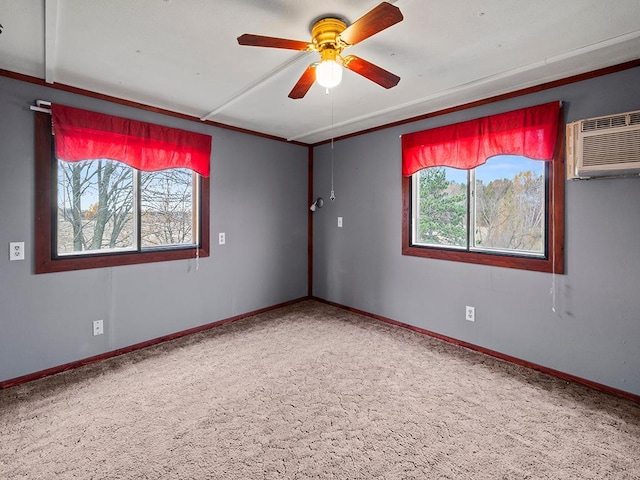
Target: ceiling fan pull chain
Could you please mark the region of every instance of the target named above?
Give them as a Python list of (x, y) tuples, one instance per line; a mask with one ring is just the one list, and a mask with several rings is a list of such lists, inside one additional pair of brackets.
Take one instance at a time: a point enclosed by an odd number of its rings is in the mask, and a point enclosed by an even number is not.
[[(333, 134), (332, 132), (331, 147), (331, 190), (330, 197), (329, 197), (331, 201), (335, 201), (334, 184), (334, 173), (333, 162), (334, 158), (333, 155), (334, 143)], [(333, 101), (332, 103), (332, 109), (333, 107)]]
[(334, 160), (334, 134), (333, 130), (334, 124), (334, 108), (333, 95), (331, 95), (331, 186), (330, 201), (335, 201), (334, 184), (334, 166), (333, 168)]

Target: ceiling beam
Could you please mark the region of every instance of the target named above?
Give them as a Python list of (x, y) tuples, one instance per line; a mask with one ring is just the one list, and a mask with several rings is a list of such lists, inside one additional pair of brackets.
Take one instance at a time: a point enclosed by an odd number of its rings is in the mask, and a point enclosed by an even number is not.
[(207, 114), (201, 117), (201, 120), (208, 120), (212, 117), (258, 89), (265, 83), (267, 82), (291, 65), (297, 62), (312, 52), (306, 51), (298, 53), (289, 60), (281, 64), (255, 81)]
[(48, 83), (54, 83), (55, 78), (57, 43), (58, 17), (58, 8), (59, 4), (58, 0), (45, 0), (45, 81)]

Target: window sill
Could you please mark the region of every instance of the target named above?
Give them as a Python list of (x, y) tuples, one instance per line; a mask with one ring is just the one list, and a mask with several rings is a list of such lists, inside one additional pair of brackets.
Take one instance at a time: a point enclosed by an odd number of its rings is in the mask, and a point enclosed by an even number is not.
[(144, 252), (115, 253), (103, 255), (79, 256), (62, 257), (57, 259), (50, 259), (50, 255), (37, 261), (35, 265), (35, 274), (71, 271), (75, 270), (110, 267), (150, 263), (195, 258), (197, 257), (202, 258), (210, 256), (208, 250), (203, 248), (188, 248), (186, 249), (159, 250)]
[(554, 268), (552, 259), (533, 257), (521, 257), (504, 254), (483, 253), (440, 249), (429, 247), (419, 247), (410, 245), (403, 247), (401, 255), (444, 260), (476, 264), (543, 272), (554, 273), (563, 273), (562, 265), (557, 262)]

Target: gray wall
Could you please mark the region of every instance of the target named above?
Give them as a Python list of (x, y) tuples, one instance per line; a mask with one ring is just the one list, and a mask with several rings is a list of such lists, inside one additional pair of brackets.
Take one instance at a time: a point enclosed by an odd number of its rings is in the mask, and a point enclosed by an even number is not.
[[(400, 135), (406, 133), (555, 100), (564, 100), (567, 121), (640, 109), (640, 68), (624, 72), (336, 142), (333, 146), (336, 200), (314, 214), (314, 292), (315, 296), (439, 333), (625, 391), (640, 395), (640, 178), (606, 179), (566, 182), (566, 275), (556, 275), (406, 256), (401, 256), (401, 180)], [(314, 196), (329, 197), (331, 160), (329, 144), (314, 150)], [(475, 324), (464, 320), (465, 304), (477, 307)], [(344, 228), (337, 228), (337, 216), (344, 217)]]
[[(305, 296), (307, 292), (307, 148), (169, 117), (5, 78), (0, 76), (0, 381), (70, 362), (182, 330)], [(211, 174), (211, 257), (141, 265), (33, 275), (33, 217), (34, 193), (33, 114), (28, 108), (37, 98), (213, 135)], [(27, 257), (25, 261), (8, 262), (9, 241), (25, 241)], [(91, 324), (96, 319), (104, 319), (105, 335), (92, 337)], [(217, 232), (226, 232), (226, 246), (217, 246)]]

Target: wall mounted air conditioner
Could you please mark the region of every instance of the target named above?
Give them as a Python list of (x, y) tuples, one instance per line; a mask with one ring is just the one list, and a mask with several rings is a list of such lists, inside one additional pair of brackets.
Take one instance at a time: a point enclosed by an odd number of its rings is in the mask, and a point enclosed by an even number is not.
[(614, 115), (590, 118), (570, 123), (566, 125), (567, 171), (567, 179), (640, 174), (640, 110)]

